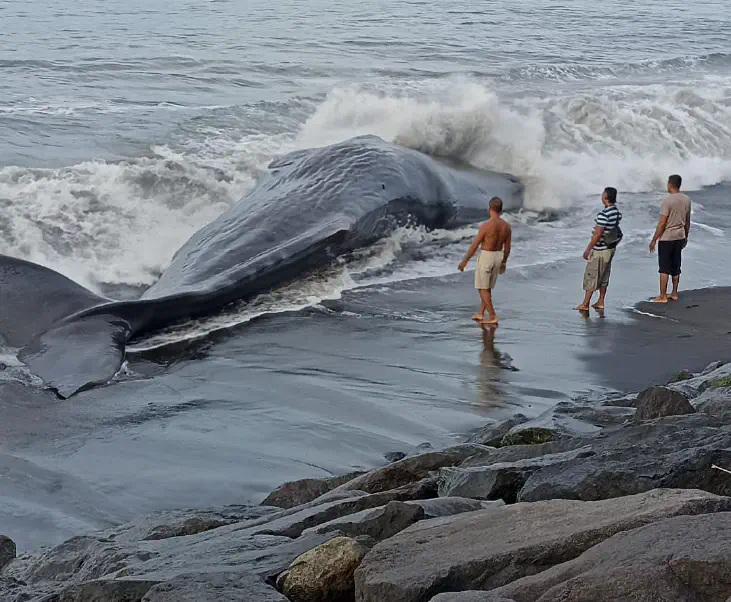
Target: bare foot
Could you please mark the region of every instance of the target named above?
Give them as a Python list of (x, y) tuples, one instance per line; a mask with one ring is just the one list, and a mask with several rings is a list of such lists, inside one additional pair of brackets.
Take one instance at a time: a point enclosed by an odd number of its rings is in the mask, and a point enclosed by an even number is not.
[(605, 309), (605, 305), (602, 303), (598, 302), (592, 305), (592, 307), (596, 310), (600, 311)]
[(477, 313), (476, 314), (472, 316), (472, 320), (477, 321), (482, 321), (484, 318), (483, 314)]
[(480, 323), (485, 326), (497, 326), (498, 324), (498, 319), (497, 317), (486, 320), (482, 320)]
[(678, 301), (679, 299), (679, 298), (678, 294), (671, 294), (669, 297), (670, 299), (674, 301)]
[(573, 309), (580, 311), (589, 311), (589, 307), (586, 305), (585, 305), (582, 304), (577, 306)]
[(650, 302), (654, 303), (667, 304), (668, 302), (668, 298), (666, 297), (659, 296), (650, 300)]

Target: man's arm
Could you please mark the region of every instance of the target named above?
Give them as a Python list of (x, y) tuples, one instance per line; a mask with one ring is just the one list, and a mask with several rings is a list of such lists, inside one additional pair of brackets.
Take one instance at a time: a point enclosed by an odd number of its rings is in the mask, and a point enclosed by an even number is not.
[(510, 226), (511, 225), (507, 225), (507, 236), (503, 248), (503, 259), (502, 263), (503, 269), (506, 265), (511, 252), (512, 234), (512, 230)]
[(605, 227), (597, 225), (594, 230), (594, 233), (583, 255), (584, 259), (587, 260), (589, 259), (589, 255), (594, 247), (595, 247), (602, 238), (605, 230)]
[(685, 222), (685, 238), (687, 242), (687, 238), (688, 240), (691, 224), (691, 210), (689, 206)]
[(655, 251), (656, 244), (659, 239), (663, 234), (666, 228), (667, 223), (668, 219), (668, 215), (662, 215), (661, 213), (655, 233), (650, 244), (650, 251), (651, 253)]
[(464, 271), (469, 261), (479, 248), (484, 238), (486, 230), (484, 225), (480, 227), (480, 228), (472, 243), (465, 256), (463, 260), (459, 265), (458, 268), (460, 271)]

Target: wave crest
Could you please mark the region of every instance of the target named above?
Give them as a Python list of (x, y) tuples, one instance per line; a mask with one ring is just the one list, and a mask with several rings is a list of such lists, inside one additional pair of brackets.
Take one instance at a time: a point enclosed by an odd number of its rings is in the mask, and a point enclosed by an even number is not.
[(502, 97), (478, 82), (462, 81), (436, 84), (432, 89), (397, 91), (373, 91), (359, 86), (334, 90), (303, 127), (299, 137), (300, 146), (326, 144), (354, 135), (371, 133), (433, 155), (468, 162), (478, 167), (511, 173), (523, 179), (526, 186), (526, 204), (533, 209), (565, 206), (610, 184), (630, 193), (661, 188), (670, 173), (681, 172), (689, 189), (714, 184), (731, 178), (731, 82), (724, 81), (699, 89), (668, 87), (662, 85), (585, 90), (553, 97)]

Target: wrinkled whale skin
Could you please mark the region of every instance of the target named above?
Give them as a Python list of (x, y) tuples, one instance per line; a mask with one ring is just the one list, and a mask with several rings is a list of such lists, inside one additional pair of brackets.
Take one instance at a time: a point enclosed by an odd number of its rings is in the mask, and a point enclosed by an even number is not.
[(293, 152), (271, 162), (268, 172), (243, 199), (195, 234), (179, 249), (158, 281), (137, 300), (116, 302), (95, 294), (50, 269), (17, 258), (0, 256), (0, 337), (12, 347), (23, 347), (17, 356), (62, 397), (109, 381), (121, 366), (128, 338), (182, 319), (209, 314), (234, 301), (244, 299), (299, 276), (343, 254), (372, 243), (403, 225), (423, 225), (430, 228), (446, 228), (469, 224), (485, 218), (490, 197), (501, 196), (507, 210), (521, 207), (523, 186), (513, 177), (464, 167), (456, 168), (415, 151), (394, 145), (372, 136), (364, 136), (326, 147)]

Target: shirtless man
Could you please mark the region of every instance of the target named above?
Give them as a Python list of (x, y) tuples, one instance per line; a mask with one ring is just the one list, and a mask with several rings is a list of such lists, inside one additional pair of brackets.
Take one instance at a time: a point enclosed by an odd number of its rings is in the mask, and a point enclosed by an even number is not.
[[(492, 301), (492, 290), (495, 286), (499, 274), (504, 274), (510, 253), (512, 233), (510, 225), (500, 217), (503, 207), (502, 199), (494, 196), (489, 203), (489, 211), (490, 219), (481, 225), (477, 234), (463, 260), (458, 267), (459, 271), (464, 271), (469, 261), (481, 246), (481, 251), (475, 273), (475, 287), (478, 291), (481, 299), (481, 308), (472, 318), (484, 325), (493, 326), (498, 325), (498, 318), (495, 312)], [(488, 320), (484, 319), (484, 311), (488, 311)]]

